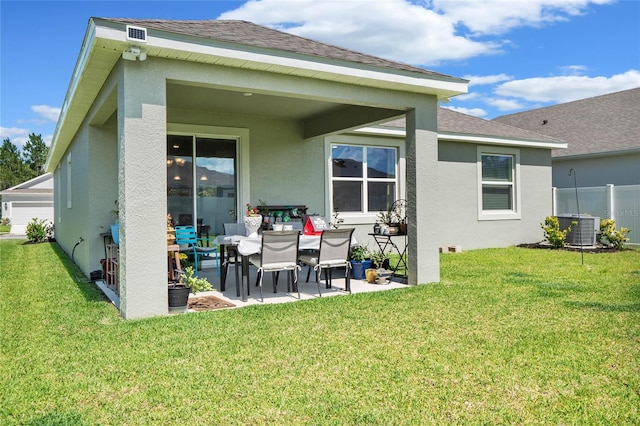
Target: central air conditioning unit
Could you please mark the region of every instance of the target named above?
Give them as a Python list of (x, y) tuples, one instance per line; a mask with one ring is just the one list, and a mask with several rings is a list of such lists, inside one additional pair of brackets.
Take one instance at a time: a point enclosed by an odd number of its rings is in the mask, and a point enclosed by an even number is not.
[(596, 242), (596, 233), (599, 229), (600, 225), (600, 218), (591, 216), (581, 215), (557, 215), (560, 229), (565, 230), (571, 228), (566, 237), (566, 242), (571, 245), (582, 246), (593, 246)]

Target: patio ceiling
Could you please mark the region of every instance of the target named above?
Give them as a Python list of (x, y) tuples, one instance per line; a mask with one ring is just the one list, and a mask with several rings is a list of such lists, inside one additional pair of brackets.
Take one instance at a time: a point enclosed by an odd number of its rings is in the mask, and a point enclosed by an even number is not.
[(174, 83), (168, 83), (167, 88), (167, 105), (171, 108), (221, 113), (238, 114), (254, 116), (271, 117), (281, 119), (303, 120), (308, 118), (337, 111), (346, 107), (341, 104), (256, 93), (241, 92)]

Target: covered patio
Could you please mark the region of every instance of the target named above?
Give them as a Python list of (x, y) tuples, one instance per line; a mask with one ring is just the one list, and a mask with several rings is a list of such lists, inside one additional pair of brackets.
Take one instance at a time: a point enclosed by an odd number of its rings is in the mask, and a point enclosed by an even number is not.
[[(242, 21), (177, 21), (91, 18), (46, 166), (57, 178), (56, 235), (62, 247), (69, 252), (81, 237), (84, 242), (76, 252), (76, 260), (86, 274), (99, 268), (104, 252), (101, 234), (114, 222), (111, 213), (116, 199), (120, 244), (118, 253), (121, 312), (125, 319), (167, 314), (165, 220), (167, 213), (195, 224), (203, 223), (213, 236), (221, 233), (223, 223), (240, 221), (244, 206), (265, 200), (271, 204), (304, 204), (312, 212), (328, 217), (338, 209), (345, 226), (354, 227), (357, 241), (366, 241), (379, 211), (398, 198), (409, 200), (408, 235), (409, 285), (439, 281), (438, 243), (426, 233), (438, 213), (437, 144), (437, 100), (467, 92), (465, 80), (307, 40)], [(356, 131), (400, 116), (406, 119), (406, 135), (392, 141)], [(384, 153), (385, 166), (379, 169), (366, 162), (368, 153)], [(360, 176), (334, 174), (335, 161), (359, 171)], [(347, 156), (347, 151), (358, 151), (359, 157)]]

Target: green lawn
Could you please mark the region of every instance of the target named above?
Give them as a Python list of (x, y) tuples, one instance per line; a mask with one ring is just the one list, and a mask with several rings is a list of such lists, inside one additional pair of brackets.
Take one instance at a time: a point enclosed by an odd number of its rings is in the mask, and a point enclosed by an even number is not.
[(11, 229), (11, 225), (0, 225), (0, 234), (7, 233), (9, 233)]
[(638, 424), (640, 420), (640, 251), (628, 251), (612, 254), (585, 255), (585, 267), (580, 264), (580, 253), (510, 248), (441, 255), (441, 283), (379, 293), (327, 298), (279, 305), (264, 305), (125, 322), (91, 284), (75, 284), (68, 259), (54, 244), (23, 245), (16, 240), (0, 242), (0, 323), (2, 340), (0, 356), (0, 424), (129, 425), (261, 424), (366, 425), (480, 424)]

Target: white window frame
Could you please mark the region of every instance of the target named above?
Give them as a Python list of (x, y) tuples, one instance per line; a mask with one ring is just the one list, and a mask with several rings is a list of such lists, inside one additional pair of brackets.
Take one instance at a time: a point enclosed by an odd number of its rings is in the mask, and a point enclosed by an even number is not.
[[(338, 135), (325, 138), (326, 180), (325, 184), (327, 197), (325, 206), (328, 206), (327, 217), (331, 217), (334, 211), (333, 200), (332, 150), (332, 146), (337, 145), (348, 145), (361, 147), (365, 149), (368, 147), (396, 149), (396, 174), (395, 178), (383, 179), (385, 181), (395, 181), (395, 200), (405, 198), (405, 175), (406, 170), (405, 161), (406, 160), (404, 138), (382, 138), (374, 136), (362, 136)], [(339, 217), (344, 220), (343, 224), (348, 225), (367, 224), (376, 222), (378, 211), (364, 211), (362, 212), (339, 212)], [(366, 208), (366, 187), (363, 187), (363, 207)], [(338, 180), (354, 180), (351, 178), (341, 178)]]
[[(477, 161), (478, 203), (478, 220), (508, 220), (521, 219), (521, 199), (520, 166), (520, 150), (516, 148), (511, 148), (495, 146), (477, 146)], [(499, 210), (483, 210), (483, 185), (486, 184), (496, 185), (496, 182), (492, 181), (483, 182), (482, 177), (482, 155), (510, 156), (513, 157), (512, 182), (508, 183), (512, 188), (512, 196), (513, 204), (511, 209)]]

